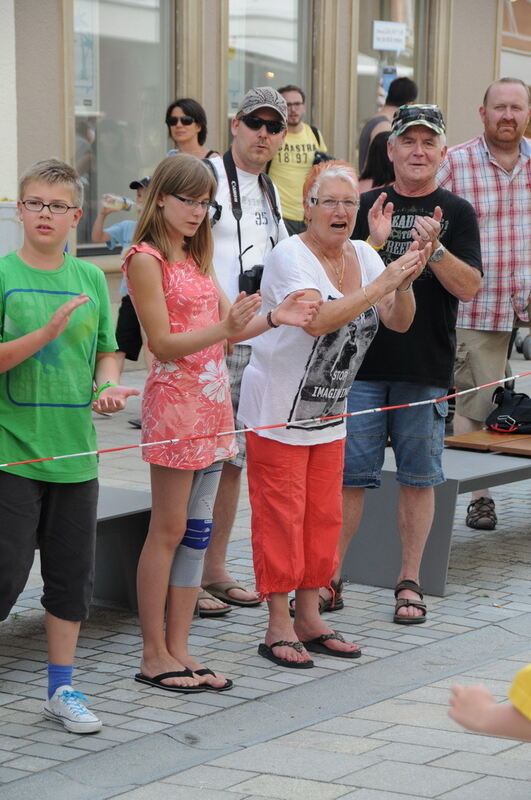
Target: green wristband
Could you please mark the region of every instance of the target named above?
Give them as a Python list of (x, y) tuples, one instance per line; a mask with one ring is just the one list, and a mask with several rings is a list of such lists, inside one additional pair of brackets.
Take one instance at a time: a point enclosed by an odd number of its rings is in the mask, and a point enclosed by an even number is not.
[(113, 382), (107, 381), (95, 390), (94, 393), (93, 399), (94, 401), (98, 399), (102, 392), (109, 388), (116, 386), (117, 386), (117, 384)]

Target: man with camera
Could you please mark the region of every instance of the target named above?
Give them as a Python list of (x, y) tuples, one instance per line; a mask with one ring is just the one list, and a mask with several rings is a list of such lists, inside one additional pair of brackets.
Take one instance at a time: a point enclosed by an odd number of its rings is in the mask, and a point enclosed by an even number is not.
[(303, 204), (303, 184), (315, 161), (316, 154), (324, 154), (328, 150), (321, 133), (318, 129), (303, 122), (305, 111), (305, 95), (302, 89), (294, 85), (286, 85), (278, 90), (286, 102), (288, 111), (287, 124), (287, 136), (269, 166), (268, 172), (278, 190), (280, 195), (285, 224), (290, 236), (305, 231)]
[[(263, 171), (285, 139), (287, 124), (287, 105), (282, 96), (272, 87), (257, 87), (246, 93), (231, 123), (232, 145), (223, 156), (210, 159), (218, 179), (216, 200), (222, 210), (213, 225), (215, 273), (223, 290), (232, 303), (241, 290), (252, 293), (258, 289), (264, 257), (280, 239), (287, 238), (288, 234), (280, 213), (279, 196), (271, 180)], [(245, 463), (245, 438), (239, 434), (239, 453), (233, 460), (224, 463), (213, 514), (213, 533), (205, 558), (202, 587), (217, 598), (232, 605), (251, 606), (260, 604), (258, 596), (233, 580), (226, 568), (226, 554), (231, 531), (236, 514), (240, 488), (241, 470)], [(227, 356), (235, 418), (237, 413), (242, 372), (250, 359), (251, 344), (244, 342), (234, 346), (232, 353)]]

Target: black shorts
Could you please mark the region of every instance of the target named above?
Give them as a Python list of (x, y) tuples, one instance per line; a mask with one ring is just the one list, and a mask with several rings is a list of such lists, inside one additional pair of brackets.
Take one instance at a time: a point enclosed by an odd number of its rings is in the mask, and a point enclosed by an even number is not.
[(118, 346), (118, 350), (124, 353), (126, 358), (132, 361), (137, 361), (142, 347), (142, 343), (141, 328), (133, 305), (129, 295), (124, 295), (118, 313), (116, 332), (116, 337)]
[(0, 470), (0, 620), (5, 619), (25, 586), (32, 566), (36, 547), (40, 548), (41, 566), (44, 588), (41, 602), (45, 609), (58, 618), (77, 622), (87, 618), (93, 589), (97, 515), (98, 479), (76, 483), (55, 483), (35, 480), (19, 476)]

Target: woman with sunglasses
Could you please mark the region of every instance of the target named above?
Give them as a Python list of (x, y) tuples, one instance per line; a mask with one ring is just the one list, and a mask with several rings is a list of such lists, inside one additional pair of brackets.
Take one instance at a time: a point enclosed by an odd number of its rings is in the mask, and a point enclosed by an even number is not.
[(207, 135), (207, 123), (206, 112), (199, 102), (190, 98), (182, 98), (176, 100), (169, 105), (166, 114), (165, 120), (168, 130), (168, 134), (174, 143), (174, 148), (168, 151), (168, 155), (173, 155), (178, 152), (185, 153), (202, 158), (207, 158), (218, 153), (217, 151), (209, 149), (205, 146)]
[[(309, 651), (349, 659), (361, 656), (361, 648), (345, 640), (324, 622), (319, 613), (319, 586), (329, 586), (337, 563), (337, 548), (342, 522), (342, 490), (346, 396), (365, 353), (375, 335), (379, 318), (391, 329), (405, 332), (412, 322), (415, 306), (411, 283), (426, 263), (415, 242), (408, 252), (386, 267), (369, 243), (349, 240), (359, 205), (358, 181), (351, 165), (340, 161), (328, 161), (313, 167), (302, 188), (307, 231), (282, 241), (266, 256), (261, 286), (262, 311), (269, 311), (293, 292), (304, 290), (304, 298), (321, 303), (316, 317), (303, 329), (273, 329), (253, 342), (251, 360), (243, 375), (238, 418), (246, 427), (257, 429), (247, 433), (247, 470), (252, 513), (251, 530), (257, 590), (268, 601), (269, 623), (259, 654), (279, 666), (293, 668), (313, 667)], [(294, 622), (289, 616), (288, 593), (295, 590)]]

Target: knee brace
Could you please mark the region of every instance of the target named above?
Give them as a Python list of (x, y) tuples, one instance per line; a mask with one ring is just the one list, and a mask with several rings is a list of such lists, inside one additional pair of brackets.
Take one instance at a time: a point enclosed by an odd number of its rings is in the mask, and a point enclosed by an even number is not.
[(221, 465), (215, 464), (210, 467), (196, 472), (194, 476), (188, 507), (188, 514), (187, 527), (185, 534), (175, 553), (169, 580), (169, 585), (179, 587), (191, 587), (200, 586), (205, 551), (210, 539), (212, 528), (212, 510), (221, 472)]

